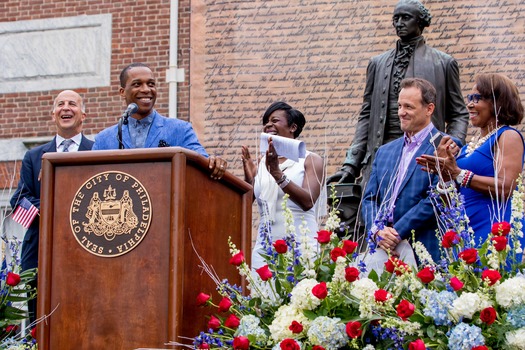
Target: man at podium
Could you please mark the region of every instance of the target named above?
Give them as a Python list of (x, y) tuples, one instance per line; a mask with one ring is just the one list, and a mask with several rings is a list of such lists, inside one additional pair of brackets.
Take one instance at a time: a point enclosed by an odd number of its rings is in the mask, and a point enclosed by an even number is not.
[[(105, 129), (96, 136), (93, 150), (105, 150), (125, 148), (182, 147), (197, 152), (208, 159), (208, 154), (200, 143), (190, 123), (174, 118), (167, 118), (159, 114), (154, 108), (157, 95), (156, 79), (151, 69), (145, 63), (132, 63), (124, 68), (120, 74), (120, 84), (119, 93), (128, 106), (118, 124)], [(213, 179), (220, 179), (226, 170), (227, 162), (222, 158), (215, 156), (209, 156), (209, 170)]]
[[(58, 94), (54, 101), (52, 116), (57, 128), (57, 134), (50, 142), (27, 151), (23, 159), (18, 186), (10, 201), (13, 209), (17, 208), (24, 198), (31, 202), (40, 211), (40, 183), (42, 155), (46, 152), (64, 152), (87, 151), (92, 148), (93, 142), (85, 137), (82, 133), (82, 125), (86, 116), (84, 103), (80, 95), (73, 90), (65, 90)], [(21, 254), (21, 264), (22, 270), (36, 268), (38, 264), (39, 234), (39, 220), (37, 216), (31, 223), (24, 237)], [(37, 303), (36, 298), (28, 301), (28, 309), (31, 323), (35, 322), (36, 308)], [(36, 287), (36, 279), (33, 287)]]

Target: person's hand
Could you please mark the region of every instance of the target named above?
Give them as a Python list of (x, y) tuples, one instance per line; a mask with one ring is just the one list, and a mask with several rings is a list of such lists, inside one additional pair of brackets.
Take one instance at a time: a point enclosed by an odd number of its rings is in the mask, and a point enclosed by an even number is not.
[(283, 175), (283, 173), (280, 168), (279, 166), (279, 162), (278, 155), (273, 144), (272, 138), (270, 136), (268, 139), (268, 149), (266, 152), (266, 162), (265, 164), (269, 172), (276, 181), (280, 179)]
[(431, 155), (423, 155), (416, 158), (417, 164), (421, 165), (423, 171), (426, 171), (432, 174), (437, 174), (441, 177), (444, 182), (449, 182), (447, 181), (453, 180), (458, 176), (461, 170), (457, 165), (455, 157), (452, 150), (450, 146), (447, 146), (441, 151), (443, 155), (442, 157)]
[(211, 156), (207, 159), (209, 159), (209, 163), (208, 165), (210, 173), (210, 177), (215, 180), (221, 179), (226, 171), (227, 167), (227, 161), (217, 156)]
[(253, 185), (253, 183), (254, 179), (257, 174), (257, 165), (251, 158), (251, 156), (249, 150), (247, 146), (242, 145), (241, 155), (242, 163), (243, 161), (243, 166), (245, 181)]
[(341, 169), (332, 175), (327, 178), (326, 183), (329, 184), (335, 182), (343, 184), (344, 183), (355, 183), (356, 176), (355, 171), (352, 166), (348, 165), (344, 165)]
[(395, 256), (399, 256), (398, 252), (395, 249), (401, 241), (401, 239), (399, 235), (395, 229), (391, 227), (385, 227), (384, 229), (380, 230), (376, 233), (376, 239), (378, 247)]
[(447, 135), (442, 138), (435, 152), (433, 153), (438, 157), (447, 157), (448, 155), (447, 151), (450, 150), (450, 154), (451, 152), (454, 157), (456, 157), (460, 150), (460, 147), (454, 141), (451, 137)]

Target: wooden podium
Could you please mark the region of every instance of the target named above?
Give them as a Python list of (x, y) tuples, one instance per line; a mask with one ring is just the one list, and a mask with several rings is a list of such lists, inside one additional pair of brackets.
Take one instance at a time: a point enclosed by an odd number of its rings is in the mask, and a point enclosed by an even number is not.
[(164, 344), (171, 341), (191, 343), (186, 337), (192, 338), (205, 328), (209, 310), (196, 307), (196, 296), (201, 291), (212, 295), (218, 304), (214, 283), (208, 275), (202, 272), (196, 250), (221, 278), (228, 278), (231, 284), (244, 284), (234, 267), (229, 264), (228, 236), (249, 258), (251, 246), (252, 187), (227, 172), (220, 181), (210, 179), (207, 159), (194, 152), (175, 147), (169, 148), (61, 153), (48, 153), (43, 156), (37, 317), (47, 316), (36, 326), (40, 350), (73, 349), (130, 349), (145, 348), (174, 349)]

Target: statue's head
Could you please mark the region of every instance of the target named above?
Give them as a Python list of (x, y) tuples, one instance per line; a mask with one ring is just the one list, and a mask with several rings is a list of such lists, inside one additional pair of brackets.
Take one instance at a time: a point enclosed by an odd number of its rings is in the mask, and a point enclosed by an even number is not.
[(396, 29), (396, 34), (403, 40), (409, 40), (422, 34), (423, 30), (430, 25), (432, 17), (429, 11), (420, 1), (414, 0), (400, 0), (395, 8), (392, 20), (394, 28)]

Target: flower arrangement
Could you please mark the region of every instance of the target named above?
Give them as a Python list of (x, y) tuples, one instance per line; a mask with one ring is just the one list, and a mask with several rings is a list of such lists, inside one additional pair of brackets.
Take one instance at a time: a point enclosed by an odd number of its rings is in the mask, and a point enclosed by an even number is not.
[(3, 236), (2, 240), (7, 243), (5, 250), (9, 249), (13, 260), (8, 264), (4, 258), (0, 272), (0, 349), (13, 350), (37, 350), (35, 328), (28, 334), (22, 334), (20, 327), (22, 321), (28, 317), (27, 311), (23, 307), (28, 301), (36, 296), (36, 290), (29, 287), (28, 283), (35, 279), (36, 275), (36, 269), (33, 269), (20, 272), (20, 262), (18, 256), (18, 252), (20, 244), (17, 240), (10, 240)]
[[(446, 208), (435, 188), (431, 190), (439, 213), (441, 231), (436, 234), (442, 245), (442, 260), (435, 263), (422, 244), (416, 242), (412, 245), (421, 265), (412, 266), (393, 256), (388, 257), (383, 272), (369, 271), (357, 249), (357, 243), (347, 239), (340, 239), (333, 232), (338, 226), (337, 212), (334, 208), (327, 219), (326, 229), (317, 233), (318, 249), (316, 254), (300, 254), (298, 246), (305, 243), (289, 229), (287, 238), (273, 242), (267, 237), (265, 259), (266, 265), (254, 271), (247, 265), (243, 253), (229, 240), (231, 256), (230, 262), (248, 282), (249, 293), (244, 294), (240, 288), (214, 276), (210, 267), (204, 269), (215, 279), (221, 300), (216, 301), (204, 292), (197, 295), (197, 304), (211, 308), (207, 328), (194, 339), (193, 347), (197, 349), (223, 348), (244, 350), (249, 349), (367, 349), (408, 349), (412, 350), (435, 349), (464, 350), (511, 349), (525, 349), (525, 265), (521, 260), (522, 249), (519, 241), (523, 236), (522, 226), (523, 212), (523, 187), (520, 179), (518, 192), (514, 194), (512, 221), (495, 223), (487, 241), (476, 247), (467, 219), (462, 213), (461, 197), (453, 191)], [(309, 252), (315, 248), (302, 246), (301, 252)], [(371, 241), (370, 252), (375, 250)]]

